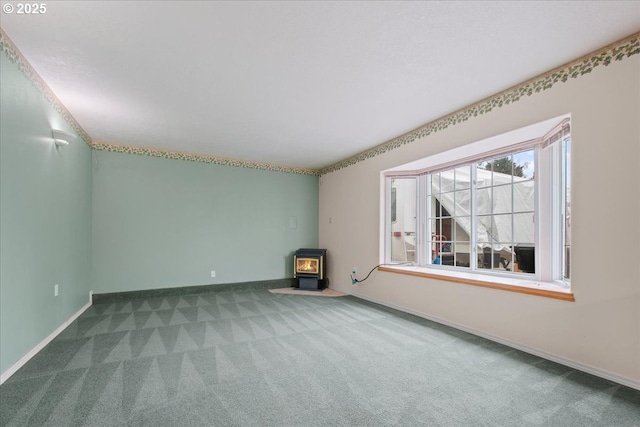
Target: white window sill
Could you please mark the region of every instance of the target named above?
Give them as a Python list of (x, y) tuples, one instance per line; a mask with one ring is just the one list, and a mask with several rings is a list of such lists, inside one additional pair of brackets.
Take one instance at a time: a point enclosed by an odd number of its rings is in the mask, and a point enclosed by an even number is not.
[(551, 282), (545, 282), (495, 275), (491, 275), (424, 267), (404, 265), (391, 265), (387, 264), (377, 267), (379, 271), (409, 275), (446, 281), (489, 288), (521, 293), (569, 301), (575, 301), (573, 293), (569, 290)]

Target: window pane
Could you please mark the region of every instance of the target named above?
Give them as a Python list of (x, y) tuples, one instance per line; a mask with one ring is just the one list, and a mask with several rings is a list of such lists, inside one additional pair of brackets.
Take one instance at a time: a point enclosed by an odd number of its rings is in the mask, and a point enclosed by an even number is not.
[[(513, 160), (511, 155), (508, 155), (495, 158), (490, 161), (491, 169), (494, 173), (494, 185), (496, 179), (495, 175), (498, 174), (498, 175), (511, 176), (513, 175), (513, 167), (512, 169)], [(485, 167), (487, 170), (489, 168)]]
[(571, 166), (570, 162), (571, 154), (571, 143), (570, 139), (567, 139), (564, 144), (563, 156), (564, 172), (564, 184), (565, 182), (564, 195), (565, 202), (564, 211), (564, 257), (563, 276), (566, 280), (570, 279), (570, 256), (571, 234)]
[(533, 212), (535, 209), (535, 186), (533, 181), (527, 181), (523, 182), (518, 182), (513, 185), (513, 212)]
[(502, 265), (506, 271), (515, 272), (515, 253), (513, 252), (513, 248), (509, 242), (504, 242), (503, 247), (500, 252), (501, 254), (501, 261)]
[(476, 239), (478, 243), (491, 243), (492, 227), (492, 223), (490, 215), (480, 215), (476, 217)]
[(435, 265), (442, 265), (442, 255), (443, 249), (446, 249), (448, 253), (451, 249), (451, 242), (447, 240), (445, 236), (436, 232), (434, 232), (431, 237), (430, 245), (431, 247), (431, 263)]
[(452, 241), (443, 241), (440, 247), (440, 252), (439, 252), (441, 260), (441, 265), (446, 265), (453, 266), (455, 261), (454, 258), (454, 247)]
[(471, 192), (472, 191), (468, 190), (455, 191), (455, 205), (454, 216), (458, 217), (459, 216), (466, 216), (470, 215), (470, 206)]
[[(511, 174), (507, 174), (503, 172), (498, 171), (494, 171), (493, 174), (492, 178), (492, 182), (493, 186), (509, 185), (513, 182), (513, 178), (514, 178)], [(497, 163), (500, 165), (503, 163)]]
[(470, 263), (469, 259), (471, 246), (470, 239), (470, 235), (471, 217), (468, 216), (464, 217), (457, 217), (454, 232), (454, 247), (456, 258), (456, 265), (458, 266), (469, 267)]
[(492, 166), (490, 162), (482, 162), (477, 164), (476, 173), (476, 187), (481, 188), (488, 187), (492, 185), (492, 174), (491, 170)]
[(467, 243), (454, 243), (455, 266), (460, 267), (470, 267), (470, 245)]
[(470, 234), (471, 217), (467, 216), (465, 217), (456, 217), (455, 222), (454, 233), (452, 239), (457, 242), (461, 242), (467, 244), (470, 242), (470, 237), (469, 232)]
[(471, 216), (460, 216), (455, 218), (456, 222), (454, 227), (453, 248), (455, 257), (454, 261), (454, 265), (460, 267), (470, 267), (470, 259), (471, 247), (470, 242)]
[(440, 187), (441, 189), (440, 180), (440, 174), (438, 173), (436, 174), (432, 174), (431, 177), (431, 190), (429, 194), (434, 195), (436, 195), (440, 193)]
[(513, 239), (514, 243), (519, 244), (534, 244), (534, 230), (535, 232), (534, 216), (533, 212), (529, 213), (518, 213), (513, 215)]
[(432, 200), (433, 205), (432, 206), (432, 213), (433, 217), (438, 218), (442, 217), (443, 215), (442, 210), (442, 206), (440, 202), (440, 198), (443, 196), (439, 194), (439, 195), (433, 197)]
[(514, 249), (516, 264), (514, 267), (514, 271), (525, 273), (535, 273), (535, 249), (533, 245), (516, 245)]
[(455, 206), (455, 193), (442, 193), (437, 196), (437, 203), (436, 203), (438, 215), (436, 216), (445, 217), (451, 216), (451, 213), (454, 212)]
[(445, 217), (440, 220), (440, 230), (439, 234), (443, 236), (441, 240), (452, 240), (453, 236), (453, 219), (450, 217)]
[(493, 206), (492, 187), (481, 188), (477, 189), (476, 194), (476, 213), (480, 215), (486, 214), (490, 214), (493, 210)]
[(498, 243), (494, 245), (490, 245), (484, 246), (479, 250), (478, 259), (478, 269), (487, 269), (504, 270), (501, 261), (501, 247)]
[(525, 179), (534, 179), (534, 171), (535, 161), (534, 150), (529, 150), (523, 152), (517, 153), (513, 155), (513, 175), (517, 177), (521, 177)]
[(512, 225), (513, 215), (511, 214), (503, 214), (499, 215), (493, 215), (493, 235), (494, 241), (505, 242), (510, 246), (513, 241)]
[(396, 188), (392, 186), (391, 191), (391, 222), (395, 222), (397, 217), (396, 214)]
[(469, 259), (470, 248), (468, 243), (450, 242), (446, 242), (443, 246), (440, 254), (442, 265), (462, 267), (469, 267), (470, 264)]
[(430, 220), (429, 218), (430, 226), (430, 231), (431, 229), (434, 234), (437, 230), (436, 230), (438, 222), (436, 219), (432, 218)]
[(455, 190), (464, 190), (470, 188), (470, 172), (471, 168), (469, 164), (468, 166), (460, 167), (455, 169)]
[(391, 190), (393, 195), (395, 192), (395, 220), (391, 224), (390, 248), (391, 258), (391, 262), (415, 262), (416, 258), (416, 178), (393, 178), (391, 181)]
[(440, 183), (441, 187), (440, 190), (442, 193), (454, 191), (455, 187), (455, 175), (454, 170), (447, 170), (449, 171), (444, 171), (440, 173)]
[(512, 195), (513, 189), (513, 185), (501, 185), (503, 186), (494, 187), (493, 192), (494, 201), (493, 206), (493, 212), (497, 214), (508, 213), (513, 212)]

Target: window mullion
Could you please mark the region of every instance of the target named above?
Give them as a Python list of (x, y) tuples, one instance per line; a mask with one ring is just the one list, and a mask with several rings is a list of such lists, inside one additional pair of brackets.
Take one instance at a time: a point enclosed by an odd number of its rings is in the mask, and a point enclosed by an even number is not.
[[(534, 148), (534, 176), (541, 177), (534, 179), (534, 251), (535, 255), (534, 264), (534, 268), (535, 274), (538, 279), (548, 280), (549, 273), (548, 268), (542, 269), (543, 265), (549, 265), (549, 262), (542, 263), (542, 253), (547, 252), (553, 258), (553, 250), (549, 250), (548, 238), (554, 239), (553, 232), (553, 220), (548, 217), (552, 211), (548, 210), (556, 203), (553, 196), (549, 199), (548, 191), (553, 192), (553, 168), (548, 158), (543, 158), (541, 145)], [(544, 195), (545, 193), (544, 204), (541, 198), (541, 182), (546, 179)], [(542, 238), (543, 226), (545, 231), (545, 239)], [(542, 208), (543, 204), (545, 207), (544, 213)], [(547, 181), (549, 176), (552, 182)], [(547, 206), (550, 201), (551, 207)], [(545, 243), (543, 247), (543, 239)], [(553, 161), (552, 155), (551, 161)]]
[(562, 201), (561, 199), (560, 213), (562, 211), (560, 227), (562, 231), (561, 255), (560, 276), (561, 280), (566, 284), (570, 279), (571, 274), (570, 269), (570, 249), (571, 243), (568, 229), (570, 226), (570, 195), (570, 184), (571, 186), (569, 160), (567, 154), (570, 149), (570, 139), (569, 130), (565, 128), (561, 147), (561, 151), (560, 155), (562, 183), (561, 187)]
[(385, 263), (392, 263), (391, 251), (392, 239), (391, 241), (392, 229), (391, 200), (392, 189), (392, 177), (388, 176), (385, 179), (385, 217), (384, 236), (385, 246), (384, 259)]
[(565, 231), (564, 233), (566, 195), (565, 194), (566, 184), (564, 158), (564, 140), (559, 145), (557, 160), (554, 158), (554, 167), (558, 172), (558, 195), (556, 199), (558, 206), (554, 206), (554, 211), (557, 212), (557, 216), (554, 220), (554, 225), (557, 231), (558, 239), (555, 248), (560, 256), (556, 257), (557, 261), (556, 267), (558, 271), (554, 271), (554, 279), (560, 280), (564, 280), (564, 268), (566, 255), (564, 250), (565, 244)]
[(477, 163), (472, 163), (471, 165), (470, 178), (471, 176), (470, 183), (470, 246), (469, 250), (470, 254), (469, 266), (472, 272), (473, 271), (477, 270), (477, 262), (478, 258), (477, 249), (476, 216), (476, 210), (477, 196), (476, 192), (477, 178)]
[(425, 265), (430, 264), (430, 245), (431, 247), (430, 237), (432, 233), (431, 226), (431, 221), (430, 219), (432, 215), (431, 204), (431, 191), (432, 187), (431, 182), (431, 175), (427, 174), (423, 176), (424, 187), (420, 194), (421, 196), (421, 206), (423, 209), (423, 214), (421, 218), (424, 224), (421, 241), (422, 241), (420, 253), (421, 257), (420, 261), (420, 265)]
[[(552, 185), (550, 198), (551, 204), (550, 208), (551, 216), (551, 233), (552, 239), (551, 243), (553, 253), (561, 254), (561, 250), (563, 238), (561, 232), (560, 226), (563, 215), (561, 213), (559, 208), (562, 206), (562, 192), (559, 185), (563, 182), (561, 166), (560, 162), (561, 156), (561, 143), (552, 145), (551, 160), (550, 164)], [(555, 280), (561, 277), (561, 272), (562, 256), (554, 256), (551, 267), (550, 278)]]

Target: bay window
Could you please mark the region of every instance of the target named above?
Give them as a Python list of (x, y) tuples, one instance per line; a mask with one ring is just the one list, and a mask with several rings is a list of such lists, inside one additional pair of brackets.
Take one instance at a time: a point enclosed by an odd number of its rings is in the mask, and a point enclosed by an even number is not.
[(493, 277), (511, 278), (519, 281), (547, 282), (568, 290), (570, 277), (570, 155), (571, 149), (570, 116), (566, 115), (411, 163), (383, 172), (384, 204), (384, 221), (382, 225), (382, 263), (408, 265), (440, 274), (470, 273)]

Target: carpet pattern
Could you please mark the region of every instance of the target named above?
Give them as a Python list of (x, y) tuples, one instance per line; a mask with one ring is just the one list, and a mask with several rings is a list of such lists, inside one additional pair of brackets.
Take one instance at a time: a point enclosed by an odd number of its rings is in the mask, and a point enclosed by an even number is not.
[(345, 296), (346, 294), (336, 290), (329, 288), (325, 288), (321, 290), (302, 290), (292, 287), (284, 288), (269, 289), (269, 292), (277, 294), (305, 295), (310, 296), (335, 297)]
[(633, 389), (524, 353), (473, 335), (349, 296), (338, 298), (321, 298), (243, 289), (232, 291), (133, 299), (94, 305), (0, 387), (0, 426), (392, 426), (640, 426), (640, 392)]

